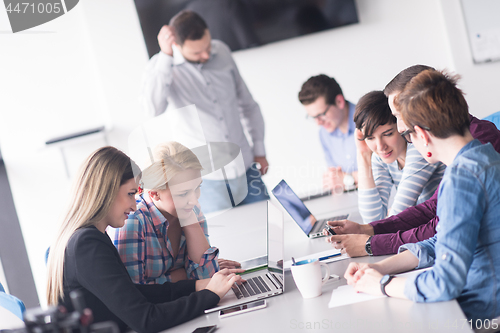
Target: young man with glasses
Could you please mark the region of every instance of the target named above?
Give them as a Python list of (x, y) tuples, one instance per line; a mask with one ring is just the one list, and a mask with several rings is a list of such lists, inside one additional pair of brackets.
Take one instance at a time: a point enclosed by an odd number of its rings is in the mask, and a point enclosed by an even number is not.
[(356, 149), (354, 138), (355, 125), (353, 121), (353, 117), (355, 109), (355, 105), (345, 100), (341, 88), (334, 78), (322, 74), (310, 78), (303, 84), (301, 90), (298, 95), (299, 101), (304, 105), (308, 118), (314, 121), (320, 127), (319, 136), (325, 155), (328, 168), (323, 177), (323, 183), (324, 187), (330, 190), (343, 189), (344, 185), (353, 185), (357, 180), (357, 172)]

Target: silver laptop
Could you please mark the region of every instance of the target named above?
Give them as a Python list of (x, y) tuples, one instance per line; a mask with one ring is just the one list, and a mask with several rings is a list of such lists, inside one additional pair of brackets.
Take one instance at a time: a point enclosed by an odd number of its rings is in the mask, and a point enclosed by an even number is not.
[(247, 281), (239, 285), (235, 283), (232, 289), (223, 297), (215, 308), (205, 310), (205, 314), (226, 308), (260, 299), (282, 294), (284, 291), (284, 242), (283, 215), (281, 211), (269, 201), (267, 201), (267, 264), (257, 266), (249, 269), (241, 276)]
[(271, 191), (283, 207), (308, 237), (315, 238), (324, 236), (322, 232), (327, 221), (342, 220), (348, 218), (348, 215), (343, 215), (326, 218), (318, 221), (301, 200), (284, 180), (283, 180)]

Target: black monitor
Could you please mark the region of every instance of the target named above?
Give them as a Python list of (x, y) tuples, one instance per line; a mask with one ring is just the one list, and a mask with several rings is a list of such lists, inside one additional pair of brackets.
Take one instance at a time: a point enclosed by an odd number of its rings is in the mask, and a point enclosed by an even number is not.
[(213, 38), (222, 40), (234, 51), (239, 50), (343, 26), (359, 22), (355, 0), (208, 0), (169, 0), (165, 1), (151, 0), (135, 0), (137, 10), (148, 52), (150, 57), (160, 51), (157, 40), (157, 36), (161, 27), (169, 22), (172, 17), (183, 9), (190, 9), (201, 15), (206, 21)]

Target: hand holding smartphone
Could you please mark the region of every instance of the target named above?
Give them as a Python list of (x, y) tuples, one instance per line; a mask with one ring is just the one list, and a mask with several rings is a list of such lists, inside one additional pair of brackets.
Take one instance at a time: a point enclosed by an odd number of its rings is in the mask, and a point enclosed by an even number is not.
[(324, 229), (328, 231), (327, 232), (331, 235), (336, 235), (336, 233), (334, 231), (332, 227), (327, 224), (326, 224)]
[(256, 310), (267, 307), (267, 304), (265, 298), (264, 300), (260, 300), (240, 305), (222, 310), (219, 313), (219, 317), (222, 318), (239, 314)]

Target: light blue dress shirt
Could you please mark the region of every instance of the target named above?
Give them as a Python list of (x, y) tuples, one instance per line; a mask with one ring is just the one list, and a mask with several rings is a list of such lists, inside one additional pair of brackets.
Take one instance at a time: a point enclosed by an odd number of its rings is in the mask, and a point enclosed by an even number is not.
[(405, 295), (410, 299), (417, 302), (427, 302), (446, 301), (456, 298), (468, 319), (491, 319), (500, 315), (500, 156), (490, 144), (483, 145), (477, 140), (473, 140), (461, 149), (452, 163), (447, 167), (439, 189), (437, 211), (439, 222), (436, 235), (430, 239), (414, 244), (407, 244), (400, 247), (399, 251), (409, 250), (419, 259), (418, 268), (433, 266), (433, 268), (407, 280), (405, 287)]
[(356, 148), (354, 134), (356, 128), (353, 119), (355, 111), (355, 105), (349, 102), (348, 101), (349, 109), (349, 123), (348, 132), (344, 133), (338, 128), (334, 131), (330, 133), (321, 127), (319, 131), (319, 136), (325, 156), (326, 162), (328, 167), (333, 167), (340, 166), (345, 173), (352, 173), (353, 171), (357, 171), (357, 167)]

